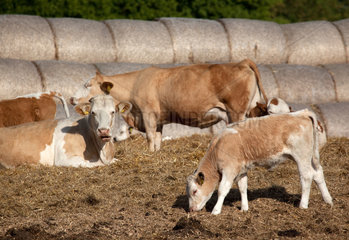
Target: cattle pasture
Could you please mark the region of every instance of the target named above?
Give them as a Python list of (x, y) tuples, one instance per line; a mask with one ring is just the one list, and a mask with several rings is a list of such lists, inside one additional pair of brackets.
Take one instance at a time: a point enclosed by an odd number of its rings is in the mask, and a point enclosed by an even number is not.
[(323, 167), (327, 186), (334, 200), (334, 207), (330, 208), (322, 199), (318, 189), (313, 182), (309, 203), (309, 210), (298, 209), (300, 198), (300, 184), (296, 164), (290, 160), (271, 171), (259, 168), (249, 171), (248, 195), (249, 201), (249, 209), (247, 213), (240, 212), (240, 195), (235, 184), (225, 200), (221, 214), (217, 216), (209, 214), (218, 198), (216, 192), (202, 211), (187, 214), (188, 202), (185, 192), (186, 177), (193, 172), (206, 150), (210, 139), (210, 136), (196, 136), (163, 142), (161, 150), (151, 154), (147, 149), (147, 143), (140, 135), (117, 144), (116, 157), (120, 160), (112, 165), (89, 169), (65, 167), (24, 166), (14, 169), (0, 169), (0, 239), (168, 239), (344, 239), (348, 239), (349, 232), (349, 139), (341, 138), (330, 139), (321, 152), (321, 163)]

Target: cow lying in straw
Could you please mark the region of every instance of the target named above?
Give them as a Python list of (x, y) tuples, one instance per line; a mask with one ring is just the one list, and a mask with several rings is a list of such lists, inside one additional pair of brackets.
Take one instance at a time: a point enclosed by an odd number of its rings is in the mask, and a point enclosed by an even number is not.
[[(0, 127), (7, 127), (17, 125), (24, 123), (45, 120), (50, 119), (69, 118), (70, 114), (66, 102), (60, 93), (52, 92), (44, 92), (42, 93), (38, 93), (21, 96), (13, 99), (9, 99), (0, 101)], [(58, 99), (63, 105), (58, 104), (54, 99)], [(61, 115), (61, 109), (63, 109), (65, 116)]]
[(312, 111), (304, 110), (287, 114), (279, 114), (256, 118), (252, 118), (231, 126), (226, 129), (212, 140), (210, 146), (195, 172), (187, 178), (187, 193), (189, 200), (189, 207), (190, 211), (197, 211), (202, 209), (210, 198), (217, 184), (219, 183), (218, 194), (218, 200), (211, 214), (220, 214), (225, 196), (227, 195), (234, 181), (238, 183), (241, 196), (241, 211), (248, 211), (247, 188), (247, 170), (255, 165), (262, 166), (272, 167), (288, 159), (294, 160), (297, 164), (299, 172), (302, 189), (302, 194), (300, 204), (300, 208), (308, 208), (308, 204), (311, 184), (314, 179), (319, 188), (326, 203), (332, 205), (332, 200), (325, 183), (322, 167), (319, 160), (318, 141), (316, 132), (317, 124), (316, 116)]
[(10, 168), (25, 164), (41, 164), (51, 166), (91, 167), (105, 165), (109, 164), (114, 161), (114, 154), (115, 148), (112, 139), (112, 131), (116, 127), (114, 121), (121, 109), (115, 107), (114, 100), (111, 96), (106, 96), (100, 95), (90, 99), (90, 114), (86, 117), (75, 120), (70, 119), (60, 120), (48, 120), (24, 124), (6, 128), (0, 128), (0, 166)]
[(130, 101), (134, 107), (132, 112), (135, 119), (136, 128), (141, 131), (146, 131), (150, 151), (160, 150), (162, 128), (164, 124), (174, 122), (197, 127), (208, 127), (221, 120), (232, 122), (244, 119), (246, 115), (255, 105), (256, 101), (267, 101), (260, 79), (260, 74), (254, 62), (249, 59), (238, 63), (214, 64), (198, 64), (165, 69), (154, 67), (147, 68), (139, 71), (109, 76), (105, 76), (98, 73), (81, 88), (71, 100), (75, 104), (82, 104), (92, 95), (103, 92), (109, 92), (118, 101)]

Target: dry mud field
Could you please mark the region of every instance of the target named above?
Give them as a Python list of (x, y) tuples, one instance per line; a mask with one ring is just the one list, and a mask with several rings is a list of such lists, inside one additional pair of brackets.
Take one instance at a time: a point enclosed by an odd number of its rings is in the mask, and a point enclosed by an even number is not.
[(235, 184), (225, 200), (221, 215), (215, 216), (209, 214), (218, 198), (216, 193), (201, 212), (187, 214), (188, 205), (185, 193), (186, 178), (196, 167), (206, 150), (210, 139), (210, 136), (196, 136), (163, 142), (162, 150), (154, 154), (147, 152), (146, 140), (139, 136), (121, 143), (117, 147), (118, 162), (108, 166), (91, 169), (56, 167), (22, 167), (10, 170), (0, 169), (0, 239), (220, 239), (349, 239), (349, 139), (330, 139), (321, 152), (321, 160), (329, 190), (334, 199), (334, 208), (325, 204), (317, 187), (313, 182), (308, 210), (302, 210), (297, 207), (300, 200), (300, 185), (296, 164), (290, 161), (283, 164), (272, 171), (257, 168), (249, 172), (249, 209), (247, 213), (240, 212), (240, 195)]

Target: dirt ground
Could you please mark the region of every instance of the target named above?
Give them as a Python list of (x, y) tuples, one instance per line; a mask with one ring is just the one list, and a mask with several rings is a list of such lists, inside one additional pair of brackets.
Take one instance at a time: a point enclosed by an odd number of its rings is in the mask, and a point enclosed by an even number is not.
[(152, 154), (147, 151), (146, 141), (140, 136), (121, 143), (117, 146), (117, 156), (119, 161), (109, 166), (90, 169), (58, 167), (32, 167), (26, 166), (10, 170), (0, 169), (0, 239), (158, 239), (338, 239), (349, 239), (349, 139), (329, 139), (328, 144), (321, 150), (321, 161), (329, 190), (334, 200), (334, 208), (325, 204), (317, 187), (313, 182), (308, 210), (302, 210), (297, 207), (300, 200), (300, 184), (296, 164), (290, 161), (271, 171), (260, 168), (249, 171), (249, 209), (247, 213), (240, 212), (240, 195), (235, 184), (226, 199), (221, 214), (216, 217), (210, 214), (217, 198), (216, 192), (202, 211), (189, 214), (187, 198), (185, 194), (186, 177), (194, 170), (206, 151), (210, 136), (193, 136), (193, 137), (163, 142), (161, 151)]

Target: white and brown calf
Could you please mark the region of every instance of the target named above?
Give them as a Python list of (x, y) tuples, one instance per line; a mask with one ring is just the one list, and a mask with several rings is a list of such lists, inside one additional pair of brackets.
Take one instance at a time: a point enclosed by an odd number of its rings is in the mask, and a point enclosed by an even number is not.
[(49, 166), (91, 167), (105, 165), (109, 164), (114, 161), (114, 143), (112, 140), (112, 132), (115, 127), (114, 122), (115, 117), (118, 113), (119, 108), (115, 106), (114, 99), (110, 96), (99, 95), (90, 99), (90, 107), (88, 116), (75, 120), (71, 119), (57, 120), (48, 120), (37, 122), (23, 124), (5, 128), (0, 128), (0, 166), (7, 168), (11, 168), (26, 164), (41, 164)]
[(294, 160), (297, 164), (301, 182), (302, 192), (300, 204), (300, 208), (308, 208), (309, 197), (312, 180), (314, 179), (320, 190), (323, 198), (326, 203), (332, 205), (332, 198), (329, 193), (325, 182), (322, 167), (319, 160), (318, 142), (316, 131), (317, 123), (316, 116), (313, 112), (306, 110), (286, 114), (279, 114), (250, 119), (231, 126), (224, 130), (212, 140), (210, 146), (194, 174), (190, 175), (187, 180), (187, 193), (189, 200), (189, 207), (190, 211), (197, 211), (202, 209), (210, 198), (216, 186), (219, 182), (218, 193), (218, 200), (211, 214), (220, 214), (223, 202), (231, 187), (234, 181), (237, 181), (241, 196), (241, 211), (248, 211), (247, 186), (247, 170), (256, 165), (260, 166), (273, 167), (279, 163), (289, 159)]

